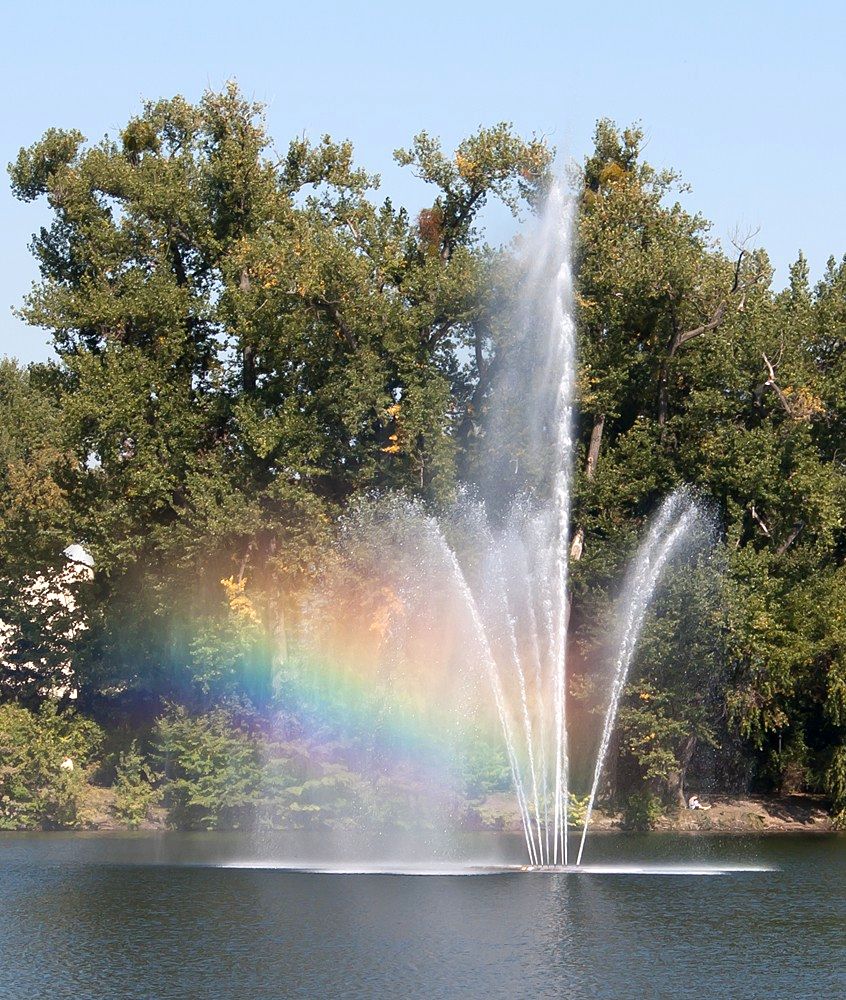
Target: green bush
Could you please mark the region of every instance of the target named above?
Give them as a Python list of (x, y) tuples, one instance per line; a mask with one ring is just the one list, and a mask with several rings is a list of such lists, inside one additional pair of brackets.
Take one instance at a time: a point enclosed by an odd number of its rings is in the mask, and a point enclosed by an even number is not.
[(651, 830), (662, 816), (662, 808), (660, 798), (652, 793), (644, 791), (630, 795), (626, 801), (622, 819), (622, 827), (626, 830), (641, 832)]
[[(287, 823), (296, 828), (323, 827), (342, 829), (354, 823), (354, 818), (360, 815), (369, 790), (366, 782), (357, 774), (340, 765), (327, 765), (322, 773), (306, 779), (301, 784), (289, 786), (285, 791)], [(375, 803), (369, 803), (372, 809)]]
[(846, 745), (840, 745), (832, 754), (830, 763), (825, 774), (824, 783), (825, 790), (831, 798), (831, 810), (835, 829), (846, 830)]
[[(60, 712), (54, 702), (47, 701), (35, 712), (13, 704), (0, 706), (0, 829), (72, 828), (80, 825), (80, 811), (87, 787), (87, 771), (102, 742), (103, 733), (97, 724), (70, 711)], [(61, 765), (66, 758), (73, 762), (73, 768), (67, 771)]]
[(130, 747), (119, 755), (116, 767), (115, 790), (115, 811), (118, 818), (130, 828), (137, 828), (147, 817), (149, 808), (156, 798), (157, 794), (154, 784), (154, 773), (144, 757), (138, 749), (136, 741), (133, 741)]
[(568, 817), (568, 826), (581, 829), (584, 825), (587, 814), (587, 809), (590, 796), (586, 795), (581, 797), (569, 792)]
[(466, 794), (471, 798), (481, 798), (492, 793), (510, 790), (512, 781), (509, 763), (504, 749), (479, 737), (470, 741), (466, 747), (463, 759), (463, 777)]
[(802, 790), (808, 785), (811, 772), (811, 756), (802, 733), (800, 731), (791, 734), (780, 750), (771, 752), (764, 774), (773, 788), (783, 794), (793, 794)]
[(234, 829), (254, 825), (258, 807), (263, 801), (266, 773), (262, 762), (259, 741), (230, 709), (219, 708), (200, 716), (190, 716), (182, 706), (172, 706), (157, 721), (154, 732), (156, 752), (164, 773), (163, 800), (168, 812), (168, 821), (172, 826), (190, 829)]

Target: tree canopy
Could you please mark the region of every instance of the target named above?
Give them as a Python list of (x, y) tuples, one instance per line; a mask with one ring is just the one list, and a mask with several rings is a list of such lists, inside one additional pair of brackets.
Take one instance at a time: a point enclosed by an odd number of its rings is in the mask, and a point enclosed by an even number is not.
[[(540, 138), (521, 139), (507, 123), (481, 129), (450, 152), (424, 131), (394, 157), (432, 188), (432, 205), (415, 216), (378, 195), (379, 179), (357, 166), (349, 142), (295, 140), (280, 154), (267, 133), (262, 109), (231, 86), (193, 105), (181, 98), (147, 103), (117, 136), (89, 144), (79, 132), (51, 129), (9, 166), (13, 190), (23, 201), (46, 199), (52, 219), (31, 241), (41, 276), (20, 310), (28, 322), (50, 330), (58, 359), (46, 365), (0, 365), (0, 616), (6, 627), (1, 698), (39, 700), (63, 684), (70, 661), (83, 708), (116, 696), (196, 698), (209, 704), (232, 693), (263, 701), (291, 630), (297, 599), (349, 502), (375, 489), (403, 490), (436, 507), (479, 476), (478, 431), (491, 401), (494, 371), (511, 335), (498, 317), (511, 292), (513, 248), (486, 244), (479, 212), (495, 199), (517, 214), (538, 208), (550, 183), (554, 152)], [(573, 535), (575, 637), (584, 650), (598, 645), (613, 582), (656, 500), (677, 484), (691, 483), (712, 503), (720, 526), (720, 590), (705, 570), (671, 586), (645, 639), (622, 719), (619, 750), (633, 775), (673, 785), (706, 749), (744, 756), (760, 781), (827, 791), (840, 811), (846, 807), (846, 262), (833, 259), (814, 287), (801, 254), (784, 289), (774, 289), (768, 256), (745, 233), (726, 249), (679, 201), (680, 178), (643, 161), (641, 131), (600, 121), (578, 187), (579, 461)], [(42, 628), (22, 599), (22, 584), (60, 571), (65, 546), (83, 543), (96, 561), (93, 580), (75, 586), (69, 621)], [(695, 638), (679, 629), (680, 607), (699, 598), (709, 610)], [(34, 681), (21, 683), (26, 662), (37, 667)]]

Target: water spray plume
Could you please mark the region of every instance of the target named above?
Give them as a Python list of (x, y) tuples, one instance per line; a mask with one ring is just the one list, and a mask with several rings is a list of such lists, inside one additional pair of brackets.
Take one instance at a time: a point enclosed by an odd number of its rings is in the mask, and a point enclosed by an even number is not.
[[(392, 495), (376, 499), (351, 519), (344, 535), (350, 566), (338, 596), (324, 597), (323, 621), (337, 622), (349, 587), (357, 593), (349, 614), (353, 633), (369, 620), (361, 660), (370, 641), (375, 682), (385, 691), (412, 701), (416, 691), (440, 708), (449, 701), (449, 685), (472, 674), (484, 678), (505, 755), (531, 867), (569, 866), (571, 748), (568, 735), (569, 568), (573, 478), (576, 335), (571, 250), (575, 207), (561, 188), (554, 186), (533, 237), (527, 240), (521, 289), (512, 319), (514, 333), (491, 393), (490, 416), (483, 442), (483, 481), (479, 497), (463, 492), (447, 514), (437, 519), (422, 504)], [(665, 567), (697, 519), (697, 509), (688, 493), (679, 490), (663, 504), (626, 577), (612, 682), (576, 862), (580, 864), (620, 702), (647, 611)], [(456, 712), (469, 733), (484, 705), (473, 691)], [(348, 639), (338, 645), (347, 650), (357, 647)]]
[(685, 491), (679, 490), (665, 501), (646, 539), (639, 550), (626, 581), (623, 604), (625, 608), (619, 638), (610, 698), (606, 713), (581, 835), (576, 865), (580, 864), (599, 785), (622, 695), (648, 608), (668, 559), (693, 526), (698, 516), (698, 511)]

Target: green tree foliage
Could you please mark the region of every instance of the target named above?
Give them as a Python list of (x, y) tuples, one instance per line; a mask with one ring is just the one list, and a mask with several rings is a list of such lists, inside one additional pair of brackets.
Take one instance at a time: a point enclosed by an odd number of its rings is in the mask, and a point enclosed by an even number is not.
[(42, 570), (46, 562), (56, 561), (56, 550), (66, 546), (67, 498), (61, 484), (72, 456), (57, 449), (61, 418), (54, 387), (55, 372), (50, 368), (35, 365), (23, 370), (10, 360), (4, 358), (0, 363), (0, 550), (4, 570), (13, 564), (16, 571), (34, 573)]
[[(71, 712), (58, 712), (54, 701), (44, 701), (37, 713), (13, 704), (0, 705), (0, 829), (51, 828), (75, 827), (81, 822), (80, 809), (84, 798), (87, 770), (94, 760), (104, 735), (96, 723)], [(62, 766), (67, 760), (73, 764), (72, 769)]]
[[(390, 823), (394, 815), (408, 817), (413, 810), (399, 808), (413, 790), (380, 788), (339, 762), (322, 758), (319, 750), (311, 756), (275, 739), (259, 725), (256, 716), (242, 707), (223, 706), (201, 714), (190, 714), (182, 707), (173, 705), (157, 720), (153, 736), (155, 758), (161, 771), (161, 794), (170, 826), (186, 829), (326, 828), (335, 829), (351, 828), (359, 820)], [(149, 795), (150, 770), (137, 753), (124, 762), (132, 800), (133, 815), (138, 815), (138, 789)]]
[(846, 748), (842, 744), (834, 747), (825, 777), (825, 789), (832, 799), (835, 825), (840, 830), (846, 829)]
[(660, 798), (655, 794), (649, 791), (633, 792), (625, 801), (621, 823), (623, 829), (635, 832), (647, 832), (654, 827), (662, 815), (662, 806)]
[(171, 825), (189, 829), (232, 829), (254, 825), (256, 807), (262, 798), (264, 775), (258, 741), (231, 711), (220, 707), (200, 716), (191, 716), (180, 706), (173, 707), (157, 721), (154, 734), (157, 759), (164, 776), (163, 798)]
[(511, 784), (511, 776), (507, 756), (502, 748), (491, 744), (480, 735), (469, 742), (463, 762), (463, 776), (467, 794), (474, 798), (481, 798), (488, 794), (507, 790)]
[[(822, 787), (832, 747), (844, 743), (844, 526), (846, 479), (837, 448), (842, 448), (844, 339), (843, 317), (846, 264), (831, 261), (823, 280), (812, 290), (801, 256), (783, 293), (771, 291), (768, 258), (739, 239), (729, 256), (709, 237), (707, 223), (669, 199), (677, 178), (651, 169), (640, 158), (641, 132), (599, 123), (594, 154), (587, 162), (580, 230), (581, 396), (584, 457), (578, 495), (575, 581), (584, 643), (591, 648), (593, 623), (602, 621), (608, 588), (633, 541), (632, 529), (657, 497), (679, 483), (692, 483), (714, 502), (724, 532), (725, 588), (672, 640), (683, 609), (657, 618), (645, 636), (640, 670), (623, 713), (622, 749), (640, 763), (642, 775), (677, 783), (695, 754), (721, 734), (737, 736), (761, 755), (762, 770), (781, 786), (789, 758), (775, 759), (778, 746), (801, 747), (806, 787)], [(721, 697), (703, 712), (702, 695), (716, 680)]]
[[(378, 179), (356, 165), (349, 142), (295, 140), (280, 153), (266, 134), (263, 112), (231, 86), (192, 105), (181, 98), (147, 103), (119, 134), (90, 145), (77, 131), (50, 130), (9, 167), (14, 192), (24, 200), (46, 199), (52, 220), (32, 239), (41, 277), (21, 309), (26, 320), (50, 330), (59, 360), (54, 366), (0, 366), (0, 614), (11, 641), (2, 655), (2, 700), (38, 702), (64, 688), (71, 668), (83, 708), (94, 710), (102, 700), (168, 697), (212, 710), (204, 717), (172, 711), (159, 723), (158, 738), (168, 761), (171, 817), (196, 826), (243, 824), (267, 798), (267, 748), (256, 733), (217, 706), (233, 695), (266, 704), (285, 660), (299, 589), (316, 574), (341, 512), (375, 489), (402, 489), (435, 506), (449, 501), (461, 479), (476, 479), (483, 419), (515, 335), (506, 322), (516, 272), (513, 253), (484, 243), (479, 212), (494, 199), (516, 212), (539, 205), (549, 184), (552, 150), (501, 125), (480, 130), (449, 153), (426, 132), (394, 156), (432, 189), (432, 206), (415, 216), (378, 196)], [(645, 781), (675, 802), (708, 755), (744, 754), (762, 783), (824, 791), (844, 809), (843, 750), (846, 733), (846, 482), (846, 263), (833, 260), (815, 287), (800, 255), (783, 290), (772, 289), (769, 259), (745, 233), (722, 247), (703, 217), (686, 209), (679, 177), (643, 161), (641, 131), (602, 121), (578, 181), (579, 457), (572, 546), (573, 638), (585, 665), (600, 661), (619, 575), (658, 499), (680, 483), (691, 483), (715, 512), (718, 559), (670, 579), (648, 624), (620, 717), (617, 781), (622, 798)], [(88, 546), (97, 564), (91, 584), (74, 586), (73, 621), (33, 614), (26, 597), (33, 582), (60, 570), (61, 550), (73, 541)], [(293, 774), (283, 752), (277, 777), (304, 815), (324, 808), (323, 793), (366, 796), (343, 771)], [(499, 763), (478, 760), (477, 785), (496, 785)], [(571, 697), (596, 701), (588, 672), (574, 679)]]
[[(506, 125), (478, 132), (450, 158), (425, 133), (397, 157), (438, 189), (433, 208), (413, 221), (404, 210), (370, 198), (379, 181), (354, 165), (350, 143), (293, 141), (281, 157), (269, 143), (260, 106), (247, 102), (233, 85), (192, 105), (180, 98), (148, 104), (117, 136), (88, 147), (79, 133), (50, 130), (10, 166), (13, 190), (22, 199), (46, 198), (54, 219), (32, 242), (42, 277), (22, 309), (28, 321), (51, 329), (62, 364), (55, 378), (64, 416), (56, 447), (71, 457), (60, 484), (69, 506), (65, 529), (90, 547), (99, 569), (83, 661), (94, 687), (114, 682), (168, 691), (195, 661), (192, 650), (219, 661), (230, 655), (227, 636), (193, 623), (215, 621), (229, 601), (222, 579), (246, 587), (265, 641), (254, 646), (252, 668), (269, 676), (299, 581), (309, 572), (338, 508), (355, 492), (375, 486), (405, 487), (436, 499), (453, 489), (456, 433), (467, 404), (467, 365), (455, 353), (473, 334), (483, 290), (491, 281), (493, 253), (480, 243), (473, 224), (486, 199), (497, 196), (516, 211), (521, 200), (535, 202), (546, 178), (551, 152), (540, 142), (519, 140)], [(226, 672), (202, 666), (199, 679), (207, 686)]]
[(148, 762), (138, 748), (137, 741), (133, 741), (129, 747), (118, 756), (114, 786), (115, 794), (115, 814), (128, 828), (138, 828), (148, 816), (149, 810), (156, 799), (157, 792), (154, 786), (155, 776)]

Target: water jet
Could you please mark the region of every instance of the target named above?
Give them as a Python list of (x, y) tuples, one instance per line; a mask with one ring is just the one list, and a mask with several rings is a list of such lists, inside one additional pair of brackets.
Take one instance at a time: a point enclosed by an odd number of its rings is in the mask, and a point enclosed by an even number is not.
[[(571, 751), (567, 712), (571, 675), (569, 646), (571, 514), (575, 447), (576, 331), (571, 250), (576, 206), (560, 186), (553, 186), (533, 237), (527, 240), (521, 288), (511, 321), (516, 332), (493, 388), (482, 459), (483, 480), (477, 492), (464, 491), (449, 510), (436, 516), (420, 502), (392, 494), (378, 499), (361, 524), (351, 518), (346, 539), (352, 549), (368, 551), (370, 562), (348, 574), (387, 597), (375, 681), (383, 689), (406, 688), (428, 667), (418, 649), (407, 678), (397, 678), (395, 664), (404, 640), (414, 647), (414, 629), (430, 632), (430, 658), (441, 653), (431, 647), (453, 644), (464, 663), (448, 662), (443, 673), (463, 672), (485, 684), (494, 711), (519, 814), (528, 864), (519, 870), (562, 874), (580, 866), (620, 703), (646, 615), (667, 566), (702, 519), (690, 490), (677, 489), (659, 508), (625, 575), (611, 654), (613, 671), (575, 859), (571, 866)], [(325, 594), (316, 621), (335, 620), (338, 602)], [(530, 470), (519, 483), (514, 481), (522, 463)], [(472, 682), (470, 698), (479, 698)]]

